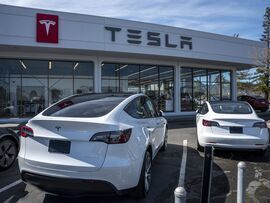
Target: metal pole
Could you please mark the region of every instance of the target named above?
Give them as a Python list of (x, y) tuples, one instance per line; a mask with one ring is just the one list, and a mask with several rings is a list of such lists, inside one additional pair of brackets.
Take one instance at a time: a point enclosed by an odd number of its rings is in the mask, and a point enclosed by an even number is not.
[(239, 162), (238, 165), (238, 169), (237, 190), (237, 203), (245, 203), (245, 176), (246, 166), (245, 162)]
[(212, 163), (214, 148), (211, 146), (205, 146), (204, 152), (205, 150), (204, 159), (203, 177), (203, 178), (201, 194), (201, 203), (209, 203), (210, 201), (211, 182), (212, 174)]
[(186, 192), (184, 188), (182, 187), (177, 187), (174, 192), (175, 198), (175, 203), (186, 203)]

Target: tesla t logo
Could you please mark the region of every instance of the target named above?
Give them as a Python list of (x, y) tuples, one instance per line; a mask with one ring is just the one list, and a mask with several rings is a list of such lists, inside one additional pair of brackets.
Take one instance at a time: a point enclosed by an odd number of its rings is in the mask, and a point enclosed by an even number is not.
[(54, 127), (58, 130), (57, 131), (58, 133), (61, 128), (60, 126), (59, 126)]
[(46, 32), (47, 36), (48, 36), (51, 24), (52, 25), (54, 26), (56, 23), (55, 21), (47, 20), (40, 20), (39, 22), (40, 24), (44, 24), (46, 29)]
[(37, 27), (36, 38), (37, 42), (54, 43), (58, 43), (58, 16), (56, 15), (42, 14), (38, 13), (37, 16)]

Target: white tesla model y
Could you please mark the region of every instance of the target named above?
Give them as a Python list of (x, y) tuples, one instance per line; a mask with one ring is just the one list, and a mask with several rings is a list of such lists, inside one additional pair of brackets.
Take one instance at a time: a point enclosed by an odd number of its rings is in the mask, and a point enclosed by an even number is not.
[(197, 128), (197, 147), (199, 151), (203, 151), (203, 147), (208, 144), (214, 146), (215, 148), (232, 149), (253, 150), (257, 150), (263, 154), (266, 152), (269, 142), (269, 134), (268, 129), (266, 123), (263, 119), (259, 118), (254, 110), (248, 103), (244, 102), (224, 101), (225, 102), (205, 102), (199, 110), (198, 110), (196, 118)]
[(79, 195), (116, 192), (118, 194), (122, 194), (131, 190), (139, 197), (144, 197), (148, 193), (151, 181), (151, 165), (152, 161), (160, 149), (165, 150), (167, 146), (167, 121), (156, 109), (153, 103), (148, 97), (143, 94), (128, 95), (126, 94), (83, 94), (69, 97), (62, 100), (48, 108), (30, 120), (26, 125), (21, 128), (21, 146), (19, 154), (19, 166), (21, 174), (23, 180), (41, 189), (50, 193), (64, 195)]

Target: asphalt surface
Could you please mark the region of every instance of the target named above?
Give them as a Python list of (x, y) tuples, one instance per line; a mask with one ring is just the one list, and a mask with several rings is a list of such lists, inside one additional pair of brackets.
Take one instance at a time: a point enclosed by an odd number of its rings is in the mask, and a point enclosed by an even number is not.
[[(22, 182), (4, 191), (0, 192), (0, 202), (67, 202), (113, 202), (153, 202), (157, 203), (170, 202), (174, 202), (174, 189), (178, 186), (183, 150), (183, 140), (187, 140), (187, 158), (184, 181), (184, 185), (187, 192), (187, 202), (200, 202), (202, 179), (203, 161), (204, 153), (199, 153), (196, 149), (196, 130), (194, 122), (179, 122), (170, 123), (169, 138), (169, 144), (166, 152), (160, 152), (155, 159), (153, 163), (152, 176), (152, 184), (148, 197), (142, 200), (135, 199), (129, 196), (105, 196), (91, 197), (71, 198), (55, 196), (47, 194), (32, 186)], [(254, 152), (215, 151), (212, 174), (211, 195), (211, 202), (236, 202), (237, 174), (237, 165), (239, 161), (245, 161), (247, 165), (246, 184), (246, 196), (247, 202), (270, 202), (270, 148), (266, 155), (263, 157)], [(9, 170), (0, 172), (0, 190), (6, 186), (20, 179), (17, 162)]]

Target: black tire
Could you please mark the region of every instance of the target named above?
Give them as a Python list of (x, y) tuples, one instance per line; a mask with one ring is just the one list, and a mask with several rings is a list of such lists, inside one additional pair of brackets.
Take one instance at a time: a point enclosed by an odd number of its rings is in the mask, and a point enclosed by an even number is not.
[(258, 156), (263, 156), (261, 157), (265, 156), (266, 152), (267, 154), (267, 149), (263, 150), (261, 150), (257, 151)]
[[(151, 183), (151, 172), (152, 160), (151, 155), (149, 150), (145, 152), (144, 160), (140, 176), (139, 182), (133, 195), (134, 196), (138, 198), (145, 198), (147, 195), (149, 191)], [(147, 183), (146, 181), (147, 179)]]
[(5, 170), (12, 166), (12, 165), (16, 159), (18, 151), (16, 143), (11, 139), (9, 138), (2, 138), (4, 139), (0, 139), (0, 171)]
[(204, 152), (204, 147), (200, 145), (198, 139), (197, 140), (197, 150), (200, 152)]
[(165, 134), (165, 136), (163, 144), (160, 150), (162, 151), (166, 151), (167, 147), (168, 139), (168, 129), (166, 129)]

